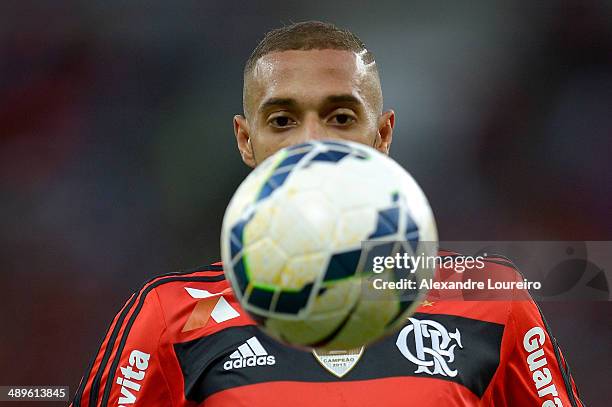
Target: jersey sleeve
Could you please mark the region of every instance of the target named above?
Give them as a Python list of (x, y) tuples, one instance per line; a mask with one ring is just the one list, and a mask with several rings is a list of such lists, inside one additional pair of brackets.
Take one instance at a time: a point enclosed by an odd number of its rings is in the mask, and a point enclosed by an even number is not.
[(494, 382), (493, 405), (502, 406), (582, 407), (578, 392), (569, 368), (536, 303), (532, 300), (512, 301), (504, 340), (502, 344), (504, 363)]
[(71, 405), (75, 407), (112, 406), (128, 405), (133, 406), (172, 405), (161, 362), (163, 349), (160, 345), (165, 329), (165, 323), (157, 294), (155, 290), (155, 284), (148, 283), (140, 291), (133, 294), (113, 320), (92, 363), (82, 379)]

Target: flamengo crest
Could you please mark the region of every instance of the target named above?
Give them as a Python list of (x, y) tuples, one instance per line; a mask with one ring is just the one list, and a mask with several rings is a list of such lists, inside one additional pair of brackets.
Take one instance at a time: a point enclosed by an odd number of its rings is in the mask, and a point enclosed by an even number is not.
[(410, 361), (418, 366), (416, 373), (426, 373), (430, 375), (438, 374), (443, 376), (456, 377), (459, 372), (455, 369), (451, 369), (450, 364), (454, 362), (455, 356), (454, 352), (457, 345), (462, 349), (461, 336), (459, 330), (455, 328), (455, 332), (450, 332), (441, 324), (432, 320), (419, 320), (415, 318), (409, 318), (411, 324), (404, 327), (400, 332), (397, 339), (396, 344), (402, 355)]

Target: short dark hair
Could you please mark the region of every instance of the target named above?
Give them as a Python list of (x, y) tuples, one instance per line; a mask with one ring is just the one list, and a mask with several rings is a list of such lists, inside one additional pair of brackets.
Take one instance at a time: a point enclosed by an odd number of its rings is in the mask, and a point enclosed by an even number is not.
[[(245, 114), (247, 114), (247, 77), (253, 70), (258, 60), (269, 53), (288, 51), (327, 50), (327, 49), (347, 51), (357, 53), (365, 64), (373, 67), (373, 72), (378, 82), (380, 82), (378, 71), (373, 54), (366, 48), (364, 43), (354, 34), (348, 30), (339, 28), (333, 24), (319, 21), (306, 21), (296, 23), (269, 31), (252, 52), (245, 65), (244, 72), (243, 107)], [(382, 95), (379, 94), (377, 110), (382, 109)]]
[(354, 34), (347, 30), (339, 28), (332, 24), (319, 21), (307, 21), (296, 23), (269, 31), (259, 43), (250, 56), (245, 65), (244, 74), (248, 74), (254, 67), (257, 61), (262, 57), (270, 53), (294, 50), (321, 50), (326, 49), (343, 50), (358, 53), (362, 53), (362, 60), (367, 64), (375, 61), (373, 54), (367, 50), (363, 42)]

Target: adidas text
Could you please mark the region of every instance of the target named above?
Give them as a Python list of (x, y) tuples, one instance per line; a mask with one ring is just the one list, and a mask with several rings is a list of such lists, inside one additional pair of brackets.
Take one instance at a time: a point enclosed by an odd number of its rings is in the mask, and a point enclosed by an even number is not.
[(225, 370), (237, 369), (249, 366), (250, 367), (254, 366), (275, 365), (275, 357), (271, 355), (267, 356), (263, 356), (255, 357), (256, 356), (251, 357), (233, 360), (229, 360), (225, 362), (223, 366)]
[(269, 355), (257, 338), (254, 336), (247, 340), (242, 344), (230, 355), (230, 359), (224, 362), (223, 366), (225, 370), (237, 369), (247, 367), (273, 365), (276, 363), (274, 355)]

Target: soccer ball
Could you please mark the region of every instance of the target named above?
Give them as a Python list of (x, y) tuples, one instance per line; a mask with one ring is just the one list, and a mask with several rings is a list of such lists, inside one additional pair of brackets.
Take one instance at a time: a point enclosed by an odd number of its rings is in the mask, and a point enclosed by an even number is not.
[[(380, 289), (381, 281), (396, 282), (401, 278), (393, 266), (378, 273), (373, 273), (372, 262), (375, 256), (392, 256), (406, 253), (437, 256), (437, 231), (433, 215), (424, 194), (410, 175), (392, 159), (368, 146), (346, 141), (313, 141), (281, 150), (260, 164), (241, 184), (232, 198), (224, 216), (221, 239), (222, 257), (225, 272), (241, 305), (266, 333), (282, 342), (304, 348), (333, 349), (350, 349), (372, 342), (400, 327), (418, 305), (423, 293), (417, 289), (407, 294), (403, 290)], [(432, 276), (433, 270), (426, 266), (411, 270), (406, 276), (415, 281)], [(379, 278), (378, 290), (371, 282)]]

